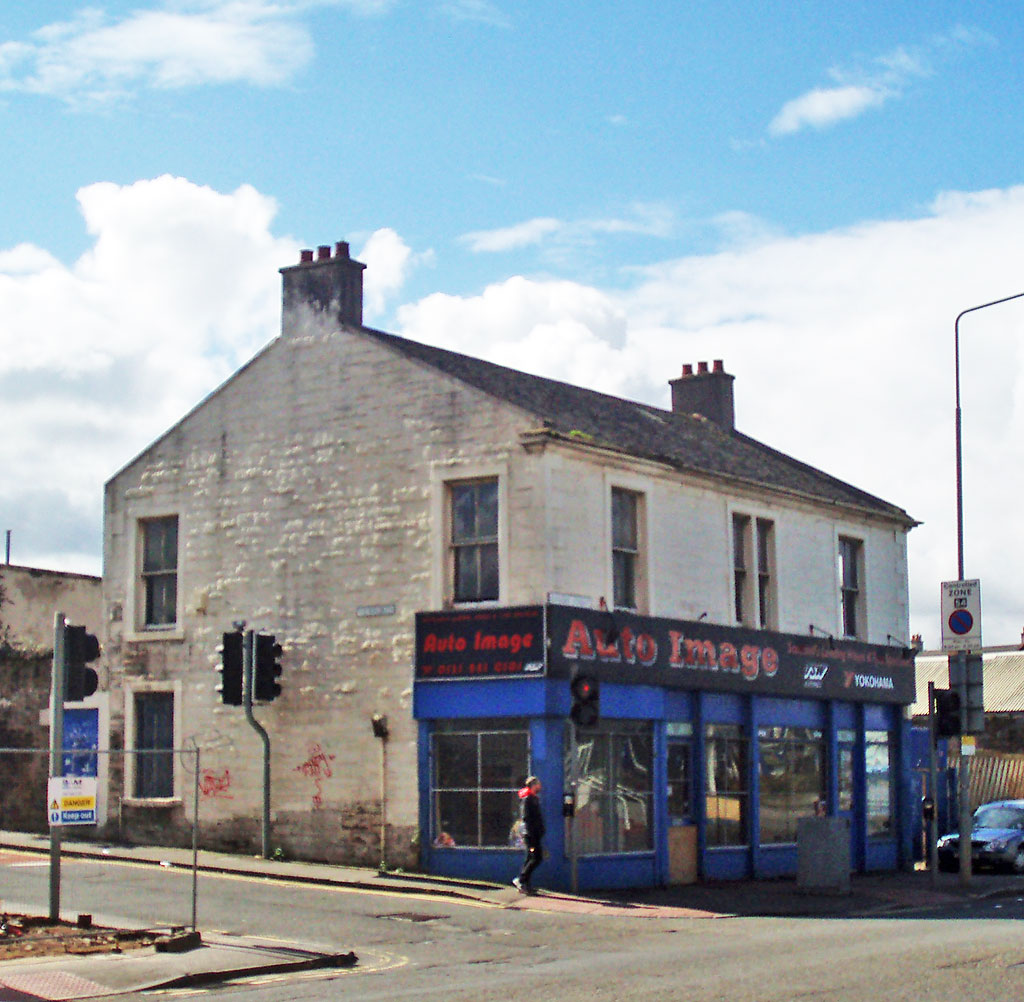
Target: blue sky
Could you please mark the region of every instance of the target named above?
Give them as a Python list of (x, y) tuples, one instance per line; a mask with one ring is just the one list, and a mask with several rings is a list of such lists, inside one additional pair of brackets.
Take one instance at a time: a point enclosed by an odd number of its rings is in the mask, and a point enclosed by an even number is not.
[[(735, 375), (740, 429), (903, 506), (926, 523), (911, 535), (912, 630), (938, 643), (939, 581), (954, 577), (951, 324), (960, 309), (1024, 290), (1021, 3), (581, 3), (490, 0), (180, 0), (176, 1), (6, 4), (0, 13), (0, 133), (4, 138), (0, 216), (0, 408), (11, 431), (0, 445), (0, 528), (13, 530), (13, 562), (99, 572), (102, 483), (277, 331), (280, 266), (296, 261), (298, 248), (348, 239), (368, 267), (368, 321), (377, 326), (570, 381), (666, 405), (668, 382), (685, 362), (721, 357)], [(1024, 550), (1003, 518), (1019, 484), (1024, 306), (1009, 304), (972, 316), (964, 372), (967, 574), (983, 578), (986, 643), (1016, 643), (1024, 626)]]

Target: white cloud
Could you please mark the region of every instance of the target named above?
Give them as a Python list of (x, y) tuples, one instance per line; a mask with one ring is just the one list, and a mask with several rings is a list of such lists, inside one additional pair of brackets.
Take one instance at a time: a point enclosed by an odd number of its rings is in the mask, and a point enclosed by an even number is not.
[(675, 224), (674, 215), (670, 208), (662, 204), (637, 202), (631, 205), (624, 216), (566, 221), (551, 217), (538, 217), (508, 227), (468, 233), (459, 238), (475, 253), (507, 252), (548, 243), (559, 250), (593, 241), (596, 235), (628, 234), (658, 237), (668, 237), (672, 232)]
[(856, 116), (870, 108), (880, 106), (894, 92), (874, 86), (857, 86), (852, 85), (825, 89), (815, 89), (785, 104), (769, 125), (769, 134), (776, 136), (787, 135), (798, 131), (807, 126), (822, 128)]
[(456, 21), (464, 21), (481, 23), (492, 27), (507, 28), (511, 26), (511, 21), (498, 5), (488, 0), (445, 0), (440, 6), (441, 11)]
[[(297, 258), (298, 244), (269, 234), (277, 206), (248, 185), (226, 195), (170, 176), (124, 186), (97, 184), (81, 189), (78, 198), (93, 247), (69, 268), (41, 249), (23, 245), (0, 254), (0, 391), (7, 427), (18, 431), (0, 436), (0, 468), (19, 471), (0, 485), (0, 517), (13, 532), (18, 553), (63, 551), (63, 568), (97, 571), (102, 483), (279, 331), (280, 291), (276, 268)], [(61, 513), (49, 529), (39, 513), (39, 492), (60, 496), (47, 507)]]
[(301, 16), (311, 7), (341, 5), (363, 15), (388, 9), (389, 0), (257, 0), (169, 0), (151, 9), (137, 9), (116, 20), (97, 8), (86, 8), (70, 20), (43, 26), (28, 40), (0, 44), (0, 91), (36, 93), (58, 97), (75, 106), (94, 105), (122, 98), (139, 88), (174, 89), (232, 82), (275, 87), (288, 81), (313, 59), (313, 40)]
[(509, 227), (485, 231), (477, 231), (466, 234), (459, 239), (474, 252), (501, 252), (518, 249), (540, 243), (546, 237), (563, 229), (565, 224), (561, 221), (550, 217), (532, 219)]
[(828, 74), (834, 81), (834, 86), (814, 88), (785, 103), (769, 124), (768, 131), (771, 136), (779, 137), (793, 134), (807, 128), (823, 129), (856, 117), (902, 95), (912, 80), (933, 75), (932, 63), (937, 60), (951, 58), (963, 50), (982, 44), (994, 44), (990, 36), (978, 30), (958, 26), (949, 32), (932, 36), (923, 45), (912, 48), (901, 46), (876, 57), (864, 68), (833, 67)]
[(393, 229), (383, 228), (370, 235), (357, 258), (368, 266), (364, 274), (364, 318), (368, 321), (383, 314), (388, 302), (403, 286), (413, 268), (422, 263), (428, 263), (433, 260), (432, 252), (414, 254), (412, 250)]

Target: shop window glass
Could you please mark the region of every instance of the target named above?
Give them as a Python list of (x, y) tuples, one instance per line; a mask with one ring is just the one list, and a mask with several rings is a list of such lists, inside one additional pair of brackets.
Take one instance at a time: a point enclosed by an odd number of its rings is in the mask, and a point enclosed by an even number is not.
[(796, 842), (798, 819), (823, 812), (826, 799), (825, 748), (820, 730), (800, 727), (761, 727), (758, 731), (759, 796), (760, 844)]
[(706, 842), (708, 846), (748, 845), (749, 833), (748, 823), (749, 781), (747, 740), (740, 725), (710, 724), (706, 727), (705, 746), (705, 788)]
[(869, 837), (886, 837), (892, 835), (893, 809), (893, 793), (890, 736), (886, 731), (867, 731), (865, 735), (865, 753), (867, 833)]
[(512, 720), (495, 721), (449, 721), (435, 725), (431, 746), (432, 761), (431, 818), (433, 845), (448, 847), (508, 847), (512, 839), (513, 826), (519, 814), (518, 791), (529, 773), (529, 736), (524, 722)]
[[(653, 847), (652, 783), (653, 744), (652, 729), (648, 723), (623, 721), (603, 721), (597, 728), (578, 731), (577, 742), (579, 784), (577, 797), (575, 830), (580, 854), (605, 854), (650, 851)], [(565, 768), (567, 777), (572, 769), (568, 756), (571, 745), (567, 744)]]

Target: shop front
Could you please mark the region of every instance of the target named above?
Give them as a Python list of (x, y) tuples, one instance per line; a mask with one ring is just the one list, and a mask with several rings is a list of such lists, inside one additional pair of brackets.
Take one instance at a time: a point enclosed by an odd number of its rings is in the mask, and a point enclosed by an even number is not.
[[(544, 606), (418, 614), (413, 712), (419, 727), (420, 824), (423, 866), (435, 874), (507, 881), (515, 874), (520, 855), (515, 825), (519, 788), (530, 773), (542, 779), (548, 858), (535, 879), (544, 887), (585, 889), (643, 887), (705, 879), (734, 879), (796, 874), (798, 819), (821, 814), (849, 820), (851, 868), (858, 871), (897, 869), (911, 858), (909, 727), (902, 708), (914, 700), (914, 660), (903, 649), (548, 604)], [(581, 728), (570, 723), (572, 678), (582, 673), (597, 682), (597, 722)]]

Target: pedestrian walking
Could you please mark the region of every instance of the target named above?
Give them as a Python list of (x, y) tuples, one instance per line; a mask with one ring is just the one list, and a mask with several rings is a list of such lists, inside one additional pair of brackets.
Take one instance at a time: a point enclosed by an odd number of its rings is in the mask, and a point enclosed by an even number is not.
[(520, 873), (511, 882), (521, 894), (533, 894), (532, 875), (543, 859), (542, 841), (545, 834), (545, 825), (539, 797), (541, 789), (541, 782), (536, 776), (527, 777), (526, 784), (519, 791), (522, 834), (525, 850), (525, 858)]

